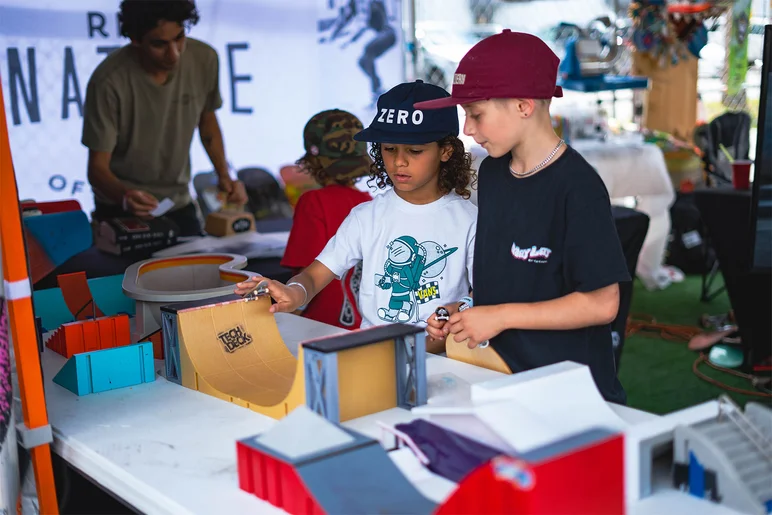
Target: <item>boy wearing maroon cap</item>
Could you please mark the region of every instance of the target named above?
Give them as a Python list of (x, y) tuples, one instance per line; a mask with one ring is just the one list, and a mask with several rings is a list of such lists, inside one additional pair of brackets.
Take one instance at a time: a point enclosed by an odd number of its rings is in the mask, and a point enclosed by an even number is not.
[(470, 348), (488, 340), (514, 373), (567, 360), (588, 365), (601, 394), (609, 401), (626, 403), (626, 395), (616, 375), (610, 324), (618, 314), (620, 282), (631, 281), (612, 217), (607, 189), (597, 173), (581, 156), (554, 133), (549, 112), (550, 98), (562, 96), (562, 89), (556, 84), (559, 59), (542, 40), (532, 35), (505, 30), (476, 44), (457, 66), (451, 97), (415, 104), (416, 109), (428, 109), (462, 105), (466, 113), (464, 131), (490, 154), (480, 165), (478, 180), (478, 215), (474, 271), (474, 307), (452, 314), (448, 323), (430, 319), (427, 330), (433, 338), (452, 333), (457, 341), (466, 341)]

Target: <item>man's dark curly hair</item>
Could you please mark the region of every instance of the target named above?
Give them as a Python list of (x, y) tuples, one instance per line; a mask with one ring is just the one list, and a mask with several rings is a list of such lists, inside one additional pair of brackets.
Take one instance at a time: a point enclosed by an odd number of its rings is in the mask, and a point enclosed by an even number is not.
[[(452, 154), (447, 162), (441, 162), (438, 184), (440, 190), (444, 195), (454, 191), (459, 195), (466, 199), (470, 198), (471, 192), (469, 188), (475, 186), (477, 181), (477, 176), (472, 166), (472, 156), (465, 148), (463, 142), (456, 136), (450, 134), (437, 142), (440, 147), (452, 146)], [(393, 184), (386, 171), (381, 151), (381, 144), (373, 143), (369, 151), (373, 161), (370, 172), (369, 186), (374, 180), (377, 187), (381, 189), (394, 185)]]
[(199, 19), (198, 11), (193, 0), (122, 0), (120, 7), (119, 18), (121, 35), (131, 39), (139, 40), (158, 25), (159, 21), (163, 20), (180, 23), (186, 30), (198, 23)]

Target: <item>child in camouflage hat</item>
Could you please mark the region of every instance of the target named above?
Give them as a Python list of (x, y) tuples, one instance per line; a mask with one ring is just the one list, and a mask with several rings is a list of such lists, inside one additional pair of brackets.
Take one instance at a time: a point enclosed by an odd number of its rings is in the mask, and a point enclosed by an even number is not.
[[(351, 113), (337, 109), (317, 113), (307, 123), (304, 129), (304, 145), (306, 152), (297, 162), (305, 172), (312, 176), (321, 188), (305, 192), (299, 199), (295, 209), (292, 229), (281, 265), (299, 271), (312, 263), (354, 207), (371, 199), (369, 193), (356, 189), (355, 184), (358, 179), (369, 174), (371, 160), (368, 155), (366, 143), (354, 141), (353, 136), (363, 128), (361, 121)], [(361, 316), (357, 305), (358, 285), (361, 278), (361, 262), (344, 273), (340, 280), (336, 278), (310, 301), (303, 312), (303, 316), (322, 322), (347, 329), (358, 329), (361, 322)]]

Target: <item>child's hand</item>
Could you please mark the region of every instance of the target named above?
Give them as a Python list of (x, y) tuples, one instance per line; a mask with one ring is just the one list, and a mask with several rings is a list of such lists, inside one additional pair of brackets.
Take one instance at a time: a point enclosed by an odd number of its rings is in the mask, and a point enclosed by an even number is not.
[(305, 292), (299, 286), (293, 286), (289, 287), (280, 282), (260, 276), (256, 276), (237, 284), (234, 291), (237, 295), (244, 296), (250, 293), (254, 290), (262, 283), (262, 287), (265, 287), (265, 293), (270, 295), (275, 302), (269, 309), (270, 313), (283, 312), (292, 312), (301, 307), (306, 298)]
[(269, 311), (272, 313), (283, 312), (293, 312), (302, 306), (306, 299), (306, 295), (303, 289), (296, 285), (289, 286), (274, 280), (270, 280), (268, 286), (268, 292), (275, 301), (271, 306)]
[(498, 335), (504, 329), (500, 325), (501, 317), (497, 315), (496, 306), (480, 306), (470, 308), (452, 315), (447, 325), (457, 342), (462, 342), (466, 340), (467, 346), (471, 349), (475, 348), (477, 345)]
[(426, 353), (439, 354), (446, 352), (446, 339), (435, 339), (430, 337), (426, 337), (425, 341), (426, 349)]
[[(450, 326), (449, 321), (442, 320), (438, 320), (436, 310), (427, 320), (427, 325), (426, 332), (433, 340), (445, 340), (450, 331), (449, 330)], [(458, 312), (459, 303), (453, 303), (441, 307), (448, 311), (448, 315), (452, 315)]]
[(267, 279), (261, 276), (252, 276), (248, 280), (236, 284), (236, 288), (234, 289), (234, 293), (243, 297), (245, 295), (251, 292), (257, 288), (258, 284), (262, 281), (266, 281)]

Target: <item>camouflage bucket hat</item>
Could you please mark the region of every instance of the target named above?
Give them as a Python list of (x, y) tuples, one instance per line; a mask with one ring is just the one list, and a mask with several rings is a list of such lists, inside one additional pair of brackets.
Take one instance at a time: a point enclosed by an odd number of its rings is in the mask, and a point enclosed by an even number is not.
[(319, 112), (309, 120), (304, 129), (304, 145), (306, 152), (306, 160), (317, 160), (319, 164), (331, 178), (340, 179), (351, 179), (369, 175), (370, 171), (371, 160), (367, 151), (367, 143), (353, 140), (353, 135), (362, 130), (363, 125), (359, 119), (351, 113), (337, 109)]

